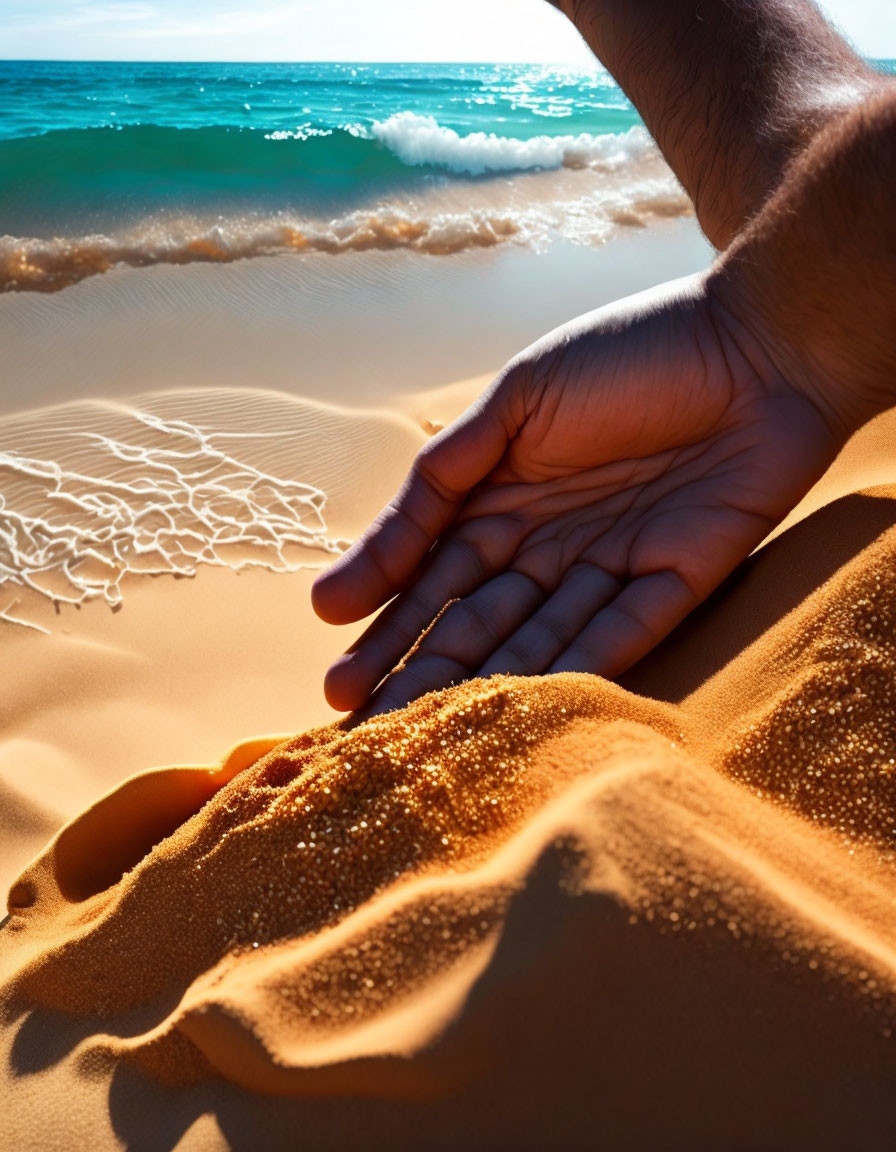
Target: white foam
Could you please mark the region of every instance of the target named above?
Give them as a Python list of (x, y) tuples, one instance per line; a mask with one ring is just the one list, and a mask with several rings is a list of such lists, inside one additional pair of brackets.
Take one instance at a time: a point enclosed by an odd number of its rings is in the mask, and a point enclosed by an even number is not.
[(113, 608), (122, 604), (122, 578), (129, 573), (193, 576), (202, 564), (240, 569), (257, 565), (280, 573), (319, 565), (348, 544), (329, 535), (324, 515), (326, 496), (321, 488), (268, 473), (236, 455), (239, 434), (206, 431), (184, 419), (166, 419), (138, 409), (117, 409), (116, 434), (73, 427), (47, 434), (47, 448), (69, 460), (65, 463), (17, 451), (0, 452), (0, 582), (11, 595), (0, 611), (3, 620), (48, 631), (16, 613), (17, 589), (60, 603), (77, 604), (100, 598)]
[(654, 148), (644, 128), (634, 127), (623, 134), (538, 136), (525, 140), (503, 137), (490, 133), (476, 132), (462, 136), (452, 129), (439, 125), (434, 118), (409, 112), (401, 112), (373, 125), (372, 134), (407, 165), (430, 165), (469, 175), (566, 167), (613, 168), (642, 157)]

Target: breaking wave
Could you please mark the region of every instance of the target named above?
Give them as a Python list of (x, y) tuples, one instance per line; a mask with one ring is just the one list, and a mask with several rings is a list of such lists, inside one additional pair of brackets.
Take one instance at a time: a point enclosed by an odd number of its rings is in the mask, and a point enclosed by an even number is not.
[(475, 176), (499, 172), (518, 172), (536, 169), (549, 170), (561, 167), (578, 168), (612, 168), (637, 161), (654, 149), (644, 128), (635, 127), (622, 134), (541, 135), (525, 139), (506, 137), (480, 131), (464, 135), (440, 125), (433, 117), (407, 112), (401, 112), (373, 125), (373, 136), (382, 143), (406, 165), (444, 168), (455, 173)]
[(145, 212), (171, 203), (226, 206), (242, 199), (254, 202), (260, 197), (282, 204), (306, 204), (373, 196), (401, 186), (415, 186), (427, 172), (472, 175), (569, 167), (613, 167), (637, 161), (653, 148), (644, 128), (636, 127), (620, 134), (538, 135), (525, 139), (478, 132), (462, 135), (425, 115), (402, 111), (368, 127), (352, 124), (330, 129), (302, 123), (292, 130), (265, 131), (261, 129), (214, 126), (182, 128), (150, 124), (54, 130), (39, 135), (0, 140), (0, 198), (5, 218), (44, 214), (51, 219), (60, 217), (60, 208), (110, 213), (135, 204)]

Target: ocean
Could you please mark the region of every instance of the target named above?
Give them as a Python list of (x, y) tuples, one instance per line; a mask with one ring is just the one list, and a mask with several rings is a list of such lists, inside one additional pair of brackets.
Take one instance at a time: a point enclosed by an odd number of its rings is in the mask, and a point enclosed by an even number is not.
[(292, 250), (333, 253), (368, 248), (404, 247), (430, 256), (505, 243), (543, 246), (559, 235), (583, 245), (603, 243), (615, 230), (689, 212), (687, 199), (656, 151), (631, 104), (605, 71), (530, 64), (224, 64), (44, 62), (0, 61), (0, 290), (52, 290), (117, 265), (219, 261)]
[(544, 244), (558, 231), (582, 242), (598, 242), (624, 219), (655, 209), (671, 215), (687, 209), (679, 189), (658, 158), (633, 108), (606, 72), (522, 64), (194, 64), (1, 62), (0, 84), (0, 288), (51, 290), (113, 265), (219, 260), (286, 250), (348, 251), (368, 247), (405, 247), (433, 255), (505, 242)]

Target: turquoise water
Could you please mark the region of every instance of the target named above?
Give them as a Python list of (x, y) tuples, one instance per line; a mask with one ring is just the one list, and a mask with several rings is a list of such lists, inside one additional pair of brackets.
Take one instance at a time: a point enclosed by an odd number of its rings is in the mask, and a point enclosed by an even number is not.
[[(679, 188), (660, 162), (632, 106), (605, 71), (522, 64), (175, 64), (0, 61), (0, 288), (56, 287), (122, 262), (132, 264), (234, 258), (293, 248), (335, 252), (351, 248), (403, 246), (439, 253), (512, 240), (536, 243), (557, 229), (580, 243), (601, 242), (613, 227), (688, 210)], [(534, 184), (513, 192), (513, 182), (538, 172), (556, 174), (555, 185), (538, 184), (538, 211), (530, 207)]]
[(344, 207), (391, 188), (415, 186), (436, 174), (466, 176), (538, 166), (537, 157), (489, 156), (487, 147), (465, 158), (435, 145), (416, 163), (408, 158), (426, 118), (434, 120), (450, 148), (450, 131), (466, 137), (479, 132), (522, 143), (549, 137), (621, 133), (639, 122), (629, 102), (606, 74), (527, 65), (263, 64), (107, 64), (52, 62), (6, 62), (0, 64), (0, 209), (4, 231), (41, 235), (66, 227), (103, 226), (138, 212), (166, 206), (233, 209), (237, 205)]
[(525, 137), (544, 133), (617, 131), (636, 123), (636, 114), (607, 73), (545, 65), (509, 64), (300, 64), (116, 63), (0, 61), (0, 138), (32, 136), (49, 131), (146, 124), (185, 129), (214, 126), (267, 131), (290, 130), (302, 124), (331, 129), (349, 124), (367, 126), (404, 110), (433, 116), (444, 126), (463, 133), (486, 129), (505, 135)]

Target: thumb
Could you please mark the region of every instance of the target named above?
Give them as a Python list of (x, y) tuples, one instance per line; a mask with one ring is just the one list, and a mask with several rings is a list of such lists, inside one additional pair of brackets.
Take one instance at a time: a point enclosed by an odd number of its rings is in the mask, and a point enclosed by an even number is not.
[(508, 416), (506, 377), (501, 378), (453, 423), (420, 450), (401, 489), (362, 536), (313, 584), (312, 601), (316, 614), (329, 623), (344, 624), (364, 618), (402, 590), (436, 540), (449, 527), (470, 490), (490, 473), (501, 459), (516, 428)]

